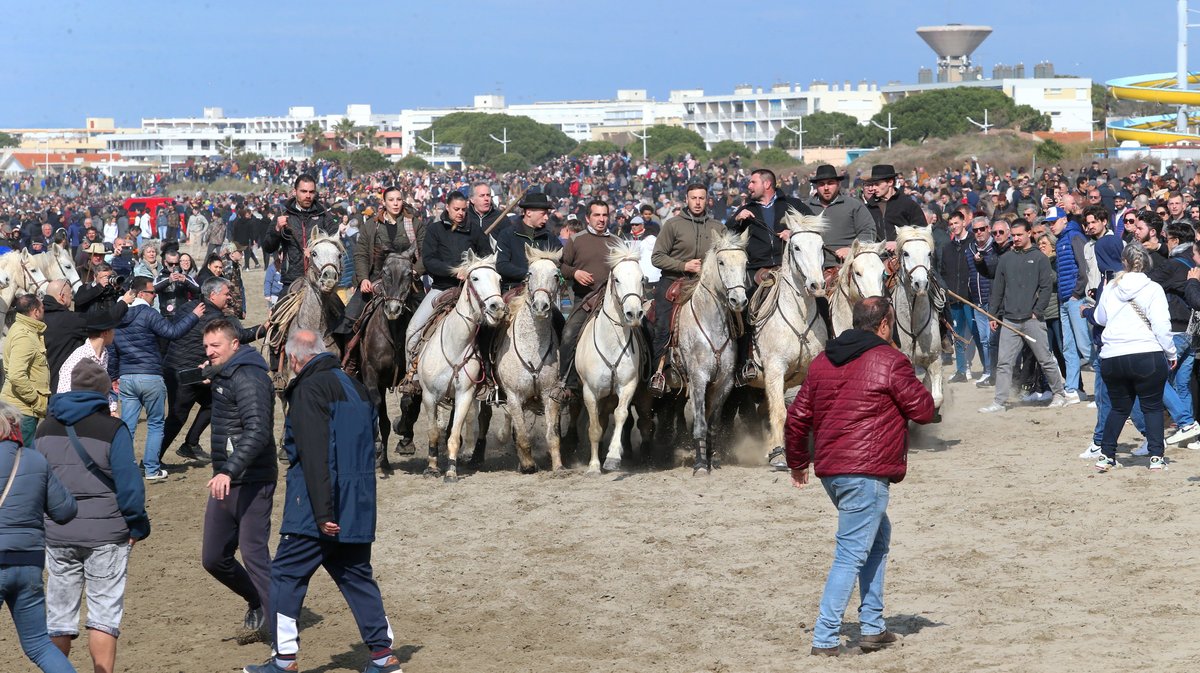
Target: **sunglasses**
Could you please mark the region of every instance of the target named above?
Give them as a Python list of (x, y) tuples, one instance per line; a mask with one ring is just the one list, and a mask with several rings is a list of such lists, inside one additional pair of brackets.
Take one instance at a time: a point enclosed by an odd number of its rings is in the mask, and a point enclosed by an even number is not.
[(1125, 218), (1123, 223), (1130, 224), (1131, 224), (1135, 222), (1135, 218)]
[(1006, 233), (1005, 230), (1001, 229), (995, 229), (990, 232), (994, 235), (1001, 234), (1001, 235)]
[(974, 230), (972, 231), (979, 232), (985, 232), (988, 230), (987, 227), (977, 227), (972, 229)]

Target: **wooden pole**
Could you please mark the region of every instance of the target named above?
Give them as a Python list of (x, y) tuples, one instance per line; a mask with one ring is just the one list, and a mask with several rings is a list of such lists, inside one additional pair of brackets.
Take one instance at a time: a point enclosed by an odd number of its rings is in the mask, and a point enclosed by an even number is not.
[(989, 313), (987, 311), (947, 288), (943, 288), (946, 293), (952, 297), (970, 306), (986, 316), (1000, 325), (1009, 329), (1026, 340), (1031, 343), (1036, 343), (1035, 339)]
[(530, 188), (528, 186), (518, 197), (511, 202), (502, 210), (498, 216), (487, 228), (484, 232), (486, 235), (490, 235), (493, 230), (524, 197), (528, 192)]

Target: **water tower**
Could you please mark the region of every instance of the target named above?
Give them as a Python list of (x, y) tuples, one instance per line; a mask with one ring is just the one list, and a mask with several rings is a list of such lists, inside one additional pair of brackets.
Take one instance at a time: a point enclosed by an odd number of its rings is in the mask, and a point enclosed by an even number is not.
[(916, 32), (938, 55), (937, 68), (937, 82), (959, 82), (969, 78), (971, 67), (970, 54), (991, 34), (992, 28), (985, 26), (969, 26), (959, 24), (919, 27)]

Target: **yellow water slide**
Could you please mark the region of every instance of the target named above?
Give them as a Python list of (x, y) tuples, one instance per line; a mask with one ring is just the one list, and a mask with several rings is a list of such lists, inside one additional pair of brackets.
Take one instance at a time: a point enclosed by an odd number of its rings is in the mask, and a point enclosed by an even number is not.
[[(1115, 98), (1175, 105), (1193, 106), (1188, 113), (1188, 128), (1200, 126), (1200, 90), (1182, 90), (1177, 87), (1177, 75), (1173, 73), (1159, 73), (1120, 78), (1107, 81), (1106, 85)], [(1107, 124), (1108, 133), (1117, 141), (1135, 140), (1143, 145), (1158, 145), (1182, 142), (1200, 142), (1200, 134), (1175, 131), (1177, 115), (1167, 114), (1126, 119)], [(1188, 73), (1188, 84), (1200, 84), (1200, 73)]]

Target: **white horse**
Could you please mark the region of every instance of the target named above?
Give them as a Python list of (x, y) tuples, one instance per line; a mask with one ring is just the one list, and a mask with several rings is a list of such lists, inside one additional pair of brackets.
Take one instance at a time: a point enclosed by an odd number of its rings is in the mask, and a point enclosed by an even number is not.
[(782, 460), (786, 416), (785, 391), (803, 382), (812, 361), (822, 352), (828, 337), (826, 325), (818, 310), (816, 298), (826, 295), (822, 270), (823, 258), (823, 232), (827, 224), (823, 217), (805, 215), (791, 209), (782, 220), (791, 231), (776, 284), (759, 292), (767, 293), (756, 300), (751, 319), (755, 326), (755, 349), (764, 374), (750, 384), (754, 387), (764, 387), (768, 404), (770, 449), (767, 458), (772, 464)]
[(30, 256), (32, 263), (39, 269), (46, 279), (51, 281), (60, 279), (64, 279), (70, 282), (73, 291), (78, 289), (81, 284), (81, 279), (69, 250), (54, 242), (48, 251)]
[(524, 412), (539, 399), (544, 410), (546, 442), (549, 450), (552, 471), (562, 470), (559, 429), (560, 404), (548, 394), (557, 384), (559, 340), (553, 326), (553, 312), (557, 310), (561, 281), (559, 270), (562, 251), (546, 252), (526, 244), (526, 255), (529, 262), (529, 270), (524, 290), (509, 306), (510, 319), (507, 328), (499, 335), (496, 362), (496, 376), (506, 395), (506, 410), (514, 431), (521, 473), (531, 474), (537, 470), (531, 451), (530, 424)]
[(314, 226), (305, 249), (305, 274), (291, 285), (290, 294), (297, 294), (298, 311), (288, 328), (289, 335), (300, 329), (306, 329), (322, 335), (327, 349), (340, 358), (341, 350), (333, 337), (333, 331), (340, 319), (341, 302), (334, 292), (341, 276), (342, 260), (345, 250), (337, 234), (328, 235)]
[(896, 249), (899, 256), (898, 281), (892, 291), (892, 301), (896, 315), (896, 326), (899, 333), (900, 350), (907, 355), (915, 367), (924, 369), (924, 384), (933, 397), (935, 409), (939, 409), (943, 400), (940, 311), (944, 300), (939, 287), (932, 283), (931, 268), (934, 243), (929, 227), (897, 227)]
[(495, 254), (478, 258), (469, 250), (462, 264), (453, 270), (465, 280), (453, 310), (440, 319), (418, 352), (417, 374), (422, 390), (422, 406), (428, 426), (428, 465), (425, 475), (438, 476), (438, 449), (441, 438), (441, 424), (437, 417), (437, 409), (442, 400), (451, 398), (453, 414), (447, 442), (448, 457), (445, 478), (447, 482), (457, 482), (457, 456), (462, 443), (464, 427), (473, 435), (477, 387), (483, 379), (483, 361), (477, 347), (477, 336), (481, 323), (493, 327), (504, 321), (508, 311), (500, 292), (501, 277), (495, 268)]
[(745, 284), (747, 259), (745, 248), (749, 235), (747, 231), (739, 235), (729, 233), (716, 237), (702, 261), (698, 284), (689, 298), (679, 307), (677, 315), (677, 346), (675, 353), (686, 380), (693, 413), (693, 438), (696, 444), (693, 476), (707, 476), (713, 468), (712, 451), (713, 438), (712, 423), (732, 389), (741, 314), (748, 301)]
[(886, 250), (886, 243), (864, 243), (856, 240), (852, 244), (848, 255), (839, 271), (830, 304), (830, 310), (833, 333), (835, 337), (852, 326), (852, 311), (855, 304), (864, 298), (885, 295), (884, 287), (886, 267), (883, 257)]
[(7, 333), (7, 322), (1, 319), (6, 316), (17, 294), (36, 294), (44, 290), (49, 281), (36, 265), (28, 251), (20, 250), (10, 252), (0, 256), (0, 274), (6, 282), (0, 290), (0, 335)]
[[(626, 244), (616, 244), (609, 253), (610, 272), (600, 309), (592, 314), (581, 331), (575, 354), (575, 366), (580, 378), (584, 400), (588, 413), (591, 454), (587, 472), (600, 474), (599, 445), (604, 430), (603, 421), (613, 414), (613, 431), (603, 468), (610, 471), (620, 470), (622, 432), (640, 382), (644, 346), (637, 335), (643, 316), (643, 275), (640, 264), (641, 250)], [(643, 443), (648, 440), (643, 432)]]

